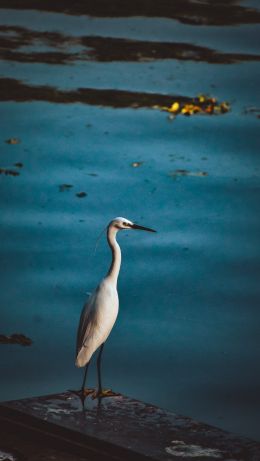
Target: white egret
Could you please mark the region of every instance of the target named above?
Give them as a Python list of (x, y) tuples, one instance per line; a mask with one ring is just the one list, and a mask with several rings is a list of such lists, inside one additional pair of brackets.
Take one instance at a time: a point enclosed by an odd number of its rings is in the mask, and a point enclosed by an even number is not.
[[(116, 239), (117, 232), (121, 230), (137, 229), (152, 232), (156, 232), (155, 230), (141, 226), (121, 217), (117, 217), (111, 221), (107, 227), (107, 240), (112, 252), (112, 261), (107, 274), (90, 297), (84, 306), (82, 311), (78, 328), (76, 354), (76, 367), (86, 367), (81, 390), (78, 394), (81, 398), (83, 405), (85, 397), (92, 392), (94, 397), (102, 397), (116, 395), (110, 390), (103, 390), (101, 383), (101, 358), (104, 345), (112, 329), (117, 317), (119, 306), (119, 302), (117, 288), (117, 281), (120, 269), (121, 261), (121, 252), (120, 247)], [(91, 390), (85, 389), (85, 385), (88, 367), (92, 356), (100, 346), (100, 349), (97, 361), (98, 381), (98, 389), (96, 393)]]

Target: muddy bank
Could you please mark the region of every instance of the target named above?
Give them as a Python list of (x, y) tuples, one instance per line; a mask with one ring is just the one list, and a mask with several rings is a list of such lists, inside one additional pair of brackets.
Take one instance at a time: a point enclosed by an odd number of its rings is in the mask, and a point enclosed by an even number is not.
[(37, 0), (24, 0), (22, 3), (18, 0), (1, 0), (0, 4), (0, 8), (19, 9), (25, 10), (29, 9), (43, 11), (63, 13), (73, 15), (87, 15), (99, 17), (131, 17), (135, 16), (154, 17), (168, 18), (177, 20), (184, 23), (196, 25), (233, 25), (250, 23), (255, 24), (260, 22), (260, 12), (253, 8), (249, 8), (244, 5), (239, 5), (237, 1), (233, 0), (226, 0), (226, 2), (219, 0), (198, 2), (194, 0), (164, 0), (164, 2), (159, 2), (156, 0), (134, 0), (130, 2), (127, 0), (116, 0), (111, 3), (106, 0), (91, 0), (87, 2), (80, 0), (73, 4), (70, 0), (58, 0), (54, 2), (50, 0), (43, 1)]

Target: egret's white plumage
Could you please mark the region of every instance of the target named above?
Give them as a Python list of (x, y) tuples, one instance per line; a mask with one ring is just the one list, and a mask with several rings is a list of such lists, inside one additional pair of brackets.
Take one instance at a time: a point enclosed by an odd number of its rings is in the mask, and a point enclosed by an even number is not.
[(119, 306), (118, 293), (115, 285), (106, 277), (100, 284), (95, 291), (90, 297), (82, 312), (79, 327), (77, 341), (77, 353), (76, 364), (79, 368), (85, 366), (90, 360), (93, 354), (106, 340), (109, 335), (116, 320)]
[(137, 229), (155, 232), (151, 229), (140, 226), (122, 217), (118, 217), (111, 221), (107, 228), (107, 240), (112, 252), (112, 261), (108, 273), (98, 286), (95, 291), (91, 294), (82, 311), (79, 324), (77, 338), (76, 366), (82, 367), (88, 364), (93, 354), (107, 339), (112, 329), (117, 317), (119, 306), (119, 302), (117, 288), (117, 283), (121, 262), (121, 251), (115, 236), (119, 230), (130, 229)]

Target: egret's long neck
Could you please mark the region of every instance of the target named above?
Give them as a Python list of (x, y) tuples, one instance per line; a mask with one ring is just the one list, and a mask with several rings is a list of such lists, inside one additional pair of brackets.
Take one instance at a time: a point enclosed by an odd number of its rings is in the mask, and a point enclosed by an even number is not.
[(121, 263), (121, 252), (119, 244), (117, 242), (116, 237), (117, 231), (118, 230), (113, 227), (108, 227), (107, 234), (107, 240), (112, 252), (112, 260), (110, 268), (108, 272), (107, 276), (111, 278), (114, 283), (117, 284), (117, 281), (120, 269)]

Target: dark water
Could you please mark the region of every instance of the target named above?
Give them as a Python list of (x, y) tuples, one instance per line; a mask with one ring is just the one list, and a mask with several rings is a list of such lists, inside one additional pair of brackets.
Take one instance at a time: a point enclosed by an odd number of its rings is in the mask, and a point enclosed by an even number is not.
[[(118, 18), (98, 18), (57, 13), (15, 10), (1, 10), (2, 25), (1, 36), (10, 37), (6, 47), (13, 52), (2, 56), (0, 77), (11, 79), (1, 97), (1, 167), (20, 172), (19, 176), (1, 175), (1, 334), (23, 333), (32, 338), (33, 346), (1, 345), (1, 400), (56, 392), (80, 386), (81, 372), (74, 367), (74, 346), (77, 323), (84, 300), (106, 271), (111, 260), (104, 236), (94, 256), (96, 238), (111, 218), (120, 215), (157, 229), (159, 234), (121, 233), (119, 239), (123, 254), (123, 262), (119, 282), (120, 314), (104, 351), (103, 373), (105, 385), (126, 394), (259, 440), (259, 355), (259, 268), (260, 264), (259, 231), (260, 162), (259, 155), (259, 24), (189, 25), (172, 19), (136, 17)], [(224, 115), (168, 118), (167, 113), (149, 108), (117, 107), (115, 91), (109, 104), (55, 102), (43, 96), (42, 85), (52, 87), (56, 93), (88, 88), (191, 97), (205, 93), (230, 102), (233, 110)], [(129, 60), (124, 42), (119, 44), (126, 56), (112, 60), (113, 45), (107, 50), (108, 62), (99, 59), (107, 40), (102, 41), (98, 53), (90, 60), (84, 54), (88, 48), (74, 39), (83, 36), (111, 37), (139, 41), (140, 53)], [(221, 53), (219, 64), (204, 49), (199, 59), (185, 48), (178, 57), (146, 56), (150, 41), (193, 44)], [(26, 97), (12, 93), (10, 85), (18, 80), (29, 87)], [(172, 172), (182, 169), (194, 175), (172, 176)], [(89, 384), (95, 385), (95, 371), (92, 365)], [(21, 142), (14, 145), (4, 142), (11, 138), (19, 138)], [(68, 37), (50, 37), (46, 32), (57, 32)], [(62, 184), (73, 185), (67, 190), (59, 191)], [(65, 62), (53, 52), (66, 54)], [(132, 162), (143, 162), (139, 167), (133, 168)], [(207, 176), (196, 176), (196, 172), (206, 172)], [(76, 194), (81, 192), (88, 194), (80, 199)], [(13, 166), (20, 161), (24, 167)]]

